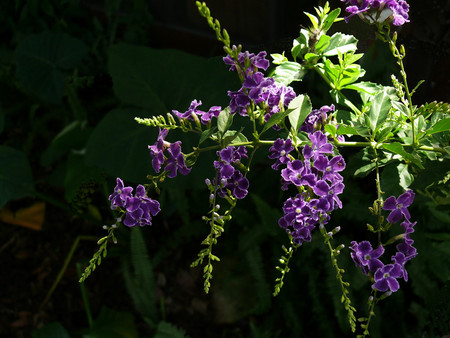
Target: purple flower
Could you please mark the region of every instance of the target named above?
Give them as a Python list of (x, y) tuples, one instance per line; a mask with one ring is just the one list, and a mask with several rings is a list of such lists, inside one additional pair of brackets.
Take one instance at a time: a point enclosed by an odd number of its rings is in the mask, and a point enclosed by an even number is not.
[(196, 108), (202, 105), (202, 102), (194, 99), (191, 103), (189, 109), (185, 113), (181, 113), (176, 110), (172, 110), (172, 113), (181, 119), (187, 119), (193, 121), (195, 121), (194, 115), (201, 118), (201, 123), (206, 125), (213, 117), (217, 117), (221, 110), (221, 106), (214, 106), (210, 108), (208, 112), (203, 111)]
[(239, 170), (235, 170), (232, 176), (227, 180), (227, 183), (224, 188), (230, 190), (232, 196), (238, 199), (242, 199), (245, 198), (248, 193), (249, 183), (248, 179), (242, 175), (242, 174)]
[(342, 181), (342, 176), (338, 172), (345, 170), (345, 162), (342, 156), (340, 155), (334, 157), (330, 160), (325, 156), (319, 155), (313, 163), (314, 167), (323, 173), (322, 179), (331, 181), (340, 180)]
[(148, 146), (149, 151), (150, 149), (150, 154), (152, 158), (152, 165), (154, 169), (158, 174), (163, 164), (165, 159), (163, 151), (168, 147), (168, 143), (164, 141), (164, 140), (167, 135), (169, 131), (168, 129), (159, 129), (159, 134), (157, 140), (157, 141), (154, 145)]
[(402, 277), (403, 275), (402, 269), (400, 264), (395, 263), (393, 264), (388, 264), (379, 268), (375, 273), (374, 276), (375, 283), (372, 286), (373, 289), (383, 292), (390, 290), (391, 292), (395, 292), (400, 288), (397, 278)]
[(333, 104), (330, 106), (323, 106), (319, 109), (316, 109), (311, 112), (305, 120), (303, 124), (300, 126), (299, 131), (304, 131), (308, 133), (312, 133), (317, 130), (323, 130), (326, 122), (328, 118), (327, 114), (331, 111), (335, 111), (335, 107)]
[(123, 182), (120, 178), (117, 178), (117, 184), (114, 190), (114, 193), (110, 195), (109, 199), (111, 202), (111, 208), (114, 209), (121, 208), (126, 213), (123, 222), (127, 227), (150, 225), (152, 224), (152, 216), (155, 216), (160, 210), (160, 206), (159, 202), (147, 197), (144, 186), (140, 185), (136, 186), (136, 193), (133, 197), (132, 193), (133, 187), (124, 187)]
[(268, 158), (272, 159), (276, 159), (276, 162), (271, 166), (274, 170), (278, 170), (280, 165), (290, 162), (288, 155), (294, 148), (291, 139), (286, 139), (286, 141), (280, 138), (273, 143), (269, 150), (271, 152), (268, 156)]
[(116, 188), (115, 186), (114, 191), (109, 197), (110, 202), (111, 200), (111, 209), (123, 208), (127, 203), (128, 199), (132, 197), (132, 192), (133, 188), (131, 187), (125, 187), (123, 181), (119, 178), (117, 178), (116, 183)]
[[(244, 52), (240, 52), (238, 56), (238, 61), (239, 65), (242, 70), (247, 69), (246, 74), (247, 75), (251, 74), (255, 72), (259, 69), (267, 70), (269, 66), (269, 61), (265, 58), (267, 54), (265, 51), (260, 51), (255, 57), (255, 53), (250, 53), (248, 51)], [(236, 61), (228, 55), (223, 58), (224, 63), (230, 66), (229, 71), (236, 71)], [(232, 50), (234, 51), (238, 48), (236, 46), (232, 46)]]
[(384, 252), (384, 248), (381, 244), (377, 249), (373, 249), (369, 241), (362, 241), (360, 244), (355, 241), (351, 241), (352, 246), (349, 248), (354, 251), (351, 252), (351, 256), (357, 267), (361, 267), (364, 273), (367, 274), (376, 270), (383, 266), (383, 263), (378, 259)]
[(316, 158), (320, 154), (331, 154), (333, 151), (333, 145), (327, 142), (327, 136), (320, 131), (317, 131), (312, 134), (309, 134), (308, 136), (312, 142), (312, 148), (307, 143), (303, 150), (303, 154), (305, 159)]
[(410, 214), (407, 207), (411, 205), (414, 199), (415, 194), (412, 190), (408, 190), (396, 199), (394, 196), (387, 198), (383, 205), (383, 210), (392, 210), (387, 219), (391, 223), (395, 223), (401, 220), (403, 214), (406, 220), (410, 220)]
[(213, 117), (218, 117), (221, 111), (221, 107), (219, 106), (212, 106), (209, 110), (208, 112), (202, 114), (201, 117), (201, 122), (206, 125)]
[(306, 168), (301, 160), (295, 160), (287, 163), (287, 167), (281, 171), (281, 176), (284, 181), (284, 184), (291, 183), (297, 186), (307, 185), (313, 188), (316, 183), (316, 176), (309, 171), (307, 167)]
[(177, 176), (177, 171), (179, 171), (182, 175), (186, 175), (190, 173), (191, 169), (186, 167), (184, 156), (181, 152), (181, 140), (171, 144), (167, 152), (169, 153), (164, 170), (168, 172), (167, 177), (173, 178)]
[(228, 96), (231, 98), (229, 108), (230, 106), (230, 114), (233, 114), (237, 112), (242, 116), (246, 116), (247, 112), (247, 106), (249, 106), (251, 102), (250, 98), (243, 92), (242, 88), (238, 91), (228, 91)]
[(313, 188), (315, 195), (322, 197), (327, 198), (330, 204), (330, 211), (335, 210), (335, 203), (340, 208), (342, 208), (342, 203), (337, 195), (342, 193), (344, 189), (344, 185), (341, 181), (337, 181), (333, 183), (330, 187), (327, 182), (323, 180), (319, 180)]
[(340, 0), (351, 6), (346, 7), (346, 12), (351, 14), (344, 19), (347, 23), (352, 16), (357, 15), (365, 21), (372, 23), (375, 21), (381, 22), (389, 20), (395, 25), (398, 26), (402, 25), (406, 22), (409, 22), (408, 17), (409, 6), (406, 1), (402, 0)]
[(311, 232), (315, 227), (317, 220), (311, 217), (311, 213), (312, 209), (309, 207), (308, 203), (304, 201), (303, 197), (299, 194), (294, 198), (290, 198), (285, 202), (283, 207), (284, 215), (283, 217), (279, 219), (279, 225), (292, 235), (294, 243), (297, 245), (301, 245), (304, 241), (311, 242)]

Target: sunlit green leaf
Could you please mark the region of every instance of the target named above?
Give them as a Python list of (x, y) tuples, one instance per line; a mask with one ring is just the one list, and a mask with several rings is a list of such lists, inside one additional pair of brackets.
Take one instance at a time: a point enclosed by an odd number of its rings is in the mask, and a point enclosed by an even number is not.
[(324, 50), (323, 54), (326, 56), (338, 55), (338, 51), (343, 54), (344, 54), (350, 51), (356, 51), (357, 47), (356, 45), (358, 41), (354, 36), (340, 33), (335, 33), (331, 38), (328, 47)]
[(288, 116), (291, 125), (295, 132), (297, 132), (303, 123), (307, 116), (311, 113), (312, 109), (312, 105), (310, 100), (308, 96), (301, 94), (292, 100), (289, 105), (287, 111), (289, 111)]
[(438, 122), (431, 128), (425, 133), (428, 135), (434, 134), (436, 133), (450, 130), (450, 118), (444, 118)]
[(391, 106), (389, 94), (384, 90), (375, 95), (373, 99), (372, 104), (369, 111), (369, 126), (372, 131), (376, 131), (385, 121), (388, 115), (389, 110)]

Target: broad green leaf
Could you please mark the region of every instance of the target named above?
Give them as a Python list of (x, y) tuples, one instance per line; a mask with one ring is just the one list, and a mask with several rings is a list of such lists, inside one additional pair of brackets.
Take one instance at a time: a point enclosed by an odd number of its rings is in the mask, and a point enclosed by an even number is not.
[(375, 83), (369, 82), (359, 82), (357, 83), (352, 83), (341, 88), (344, 89), (351, 89), (356, 91), (361, 92), (361, 91), (368, 94), (373, 95), (380, 91), (383, 87), (380, 85)]
[(228, 107), (221, 111), (217, 119), (217, 126), (219, 131), (223, 134), (231, 127), (233, 120), (233, 116), (230, 112), (230, 108)]
[(128, 312), (121, 312), (107, 308), (108, 307), (103, 307), (100, 312), (99, 316), (94, 321), (93, 325), (86, 334), (83, 335), (83, 337), (90, 338), (102, 338), (106, 337), (115, 338), (133, 338), (138, 337), (138, 332), (135, 325), (133, 315)]
[(34, 194), (34, 183), (29, 162), (25, 154), (21, 151), (5, 146), (0, 146), (0, 209), (10, 200), (21, 198), (26, 196), (30, 196)]
[(144, 107), (160, 114), (175, 109), (181, 111), (185, 111), (193, 99), (201, 100), (206, 107), (202, 109), (207, 111), (211, 105), (224, 105), (230, 102), (226, 92), (237, 85), (235, 74), (227, 70), (221, 58), (205, 58), (177, 50), (161, 49), (153, 49), (147, 47), (121, 44), (109, 47), (108, 54), (108, 69), (113, 79), (114, 91), (122, 102), (140, 107)]
[(289, 105), (287, 111), (289, 111), (288, 116), (291, 125), (294, 130), (294, 132), (298, 132), (299, 129), (308, 115), (312, 112), (312, 105), (310, 100), (308, 96), (301, 94), (292, 100)]
[(304, 76), (307, 72), (301, 64), (294, 62), (287, 61), (276, 67), (273, 74), (273, 78), (278, 82), (283, 84), (288, 85), (294, 81), (301, 81)]
[(52, 141), (50, 145), (43, 153), (41, 157), (41, 165), (47, 166), (51, 164), (65, 154), (71, 150), (80, 150), (84, 148), (87, 140), (92, 130), (92, 128), (87, 125), (87, 121), (82, 121), (76, 120), (67, 125), (63, 129)]
[(391, 108), (391, 104), (389, 95), (386, 90), (384, 90), (375, 95), (373, 99), (372, 104), (368, 113), (369, 121), (369, 126), (372, 131), (376, 131), (385, 121), (388, 116), (389, 109)]
[(337, 135), (360, 135), (358, 131), (355, 127), (352, 126), (340, 125), (336, 132)]
[(328, 47), (324, 50), (323, 54), (326, 56), (338, 55), (338, 51), (343, 54), (344, 54), (350, 51), (356, 51), (357, 47), (356, 45), (358, 41), (354, 36), (340, 33), (335, 33), (331, 38)]
[[(158, 132), (157, 128), (152, 128), (136, 123), (133, 117), (147, 117), (140, 110), (124, 109), (115, 109), (108, 113), (100, 122), (92, 132), (88, 140), (86, 147), (86, 163), (101, 168), (114, 177), (120, 177), (124, 180), (128, 180), (137, 183), (141, 183), (145, 181), (148, 174), (153, 172), (148, 146), (156, 142)], [(172, 142), (170, 131), (167, 140)]]
[(49, 323), (42, 327), (33, 331), (31, 334), (31, 338), (46, 338), (50, 337), (61, 338), (70, 338), (70, 335), (62, 325), (61, 323), (57, 322), (51, 322), (53, 323)]
[(431, 128), (425, 133), (428, 135), (434, 134), (436, 133), (450, 130), (450, 118), (444, 118), (438, 122)]
[(15, 53), (17, 64), (17, 75), (22, 84), (31, 92), (35, 95), (44, 100), (56, 104), (60, 103), (65, 91), (65, 72), (76, 67), (79, 62), (88, 52), (87, 46), (81, 41), (66, 34), (50, 32), (42, 32), (44, 33), (29, 35), (17, 47)]
[(413, 163), (419, 167), (420, 169), (424, 169), (424, 168), (419, 157), (405, 151), (403, 147), (400, 143), (396, 142), (388, 144), (383, 144), (383, 148), (393, 153), (395, 153), (401, 155), (405, 161), (405, 162), (409, 162)]
[(223, 134), (223, 146), (225, 146), (231, 144), (244, 142), (248, 142), (248, 139), (240, 132), (242, 131), (233, 130), (229, 130)]

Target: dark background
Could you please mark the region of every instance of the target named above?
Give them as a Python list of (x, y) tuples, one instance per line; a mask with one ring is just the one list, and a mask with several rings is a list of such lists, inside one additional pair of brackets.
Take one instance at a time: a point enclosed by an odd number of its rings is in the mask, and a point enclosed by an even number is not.
[[(64, 183), (58, 177), (71, 158), (67, 153), (51, 165), (42, 165), (41, 156), (61, 129), (72, 121), (66, 93), (58, 104), (47, 102), (26, 89), (17, 79), (14, 51), (27, 36), (45, 31), (63, 32), (83, 41), (91, 50), (79, 66), (80, 76), (88, 76), (88, 85), (78, 87), (79, 100), (87, 114), (87, 125), (94, 130), (111, 110), (127, 105), (116, 96), (112, 76), (108, 72), (107, 47), (121, 42), (160, 49), (175, 49), (203, 57), (223, 56), (222, 47), (191, 1), (17, 1), (2, 5), (0, 35), (2, 67), (0, 77), (0, 106), (5, 113), (1, 144), (23, 151), (27, 156), (39, 196), (10, 201), (6, 206), (15, 211), (47, 196), (45, 220), (40, 231), (0, 222), (0, 337), (28, 337), (34, 330), (56, 321), (76, 337), (87, 324), (84, 305), (79, 286), (76, 262), (83, 266), (96, 250), (95, 241), (81, 241), (50, 302), (40, 306), (64, 262), (76, 237), (80, 235), (104, 236), (101, 225), (113, 221), (106, 198), (114, 186), (115, 173), (101, 171), (79, 187), (91, 191), (81, 197), (82, 203), (76, 205), (75, 198), (66, 199)], [(299, 250), (281, 295), (271, 301), (270, 292), (277, 274), (274, 268), (286, 238), (282, 231), (260, 230), (259, 225), (273, 220), (274, 228), (282, 202), (277, 176), (268, 167), (263, 153), (251, 177), (252, 191), (265, 202), (266, 215), (250, 198), (238, 209), (217, 250), (222, 260), (216, 269), (211, 294), (205, 295), (202, 289), (201, 270), (188, 267), (195, 258), (206, 230), (199, 218), (207, 211), (205, 188), (191, 188), (187, 178), (168, 183), (161, 199), (165, 212), (156, 217), (152, 229), (143, 229), (148, 252), (152, 261), (159, 317), (183, 329), (192, 337), (257, 337), (266, 336), (339, 337), (350, 336), (344, 312), (336, 297), (340, 295), (330, 263), (319, 237)], [(403, 283), (401, 291), (380, 305), (373, 323), (374, 336), (439, 337), (447, 333), (449, 288), (445, 280), (446, 248), (440, 239), (430, 244), (428, 234), (448, 232), (448, 225), (437, 222), (424, 205), (430, 201), (419, 196), (412, 216), (423, 226), (416, 235), (420, 255), (414, 266), (411, 262), (411, 283)], [(410, 1), (410, 23), (399, 30), (399, 41), (406, 46), (406, 68), (411, 88), (421, 79), (426, 80), (414, 96), (414, 104), (436, 101), (448, 101), (449, 61), (449, 5), (444, 1)], [(287, 56), (301, 26), (307, 24), (303, 11), (314, 13), (315, 1), (260, 1), (207, 1), (212, 14), (230, 34), (232, 43), (243, 45), (243, 50), (277, 52), (286, 51)], [(97, 317), (102, 306), (131, 315), (138, 336), (152, 336), (155, 330), (145, 324), (124, 282), (123, 261), (130, 261), (129, 230), (118, 231), (119, 245), (112, 248), (108, 257), (85, 283), (93, 317)], [(333, 215), (335, 224), (347, 225), (350, 230), (343, 233), (342, 242), (363, 238), (368, 206), (373, 202), (373, 177), (353, 179), (349, 168), (346, 178), (347, 194), (343, 196), (344, 210)], [(388, 85), (393, 68), (389, 52), (377, 42), (370, 28), (354, 17), (349, 24), (339, 23), (333, 29), (357, 35), (361, 52), (367, 52), (363, 65), (370, 80)], [(368, 287), (347, 258), (341, 261), (361, 296), (355, 296), (357, 307), (364, 310)], [(326, 90), (311, 78), (298, 85), (297, 91), (310, 93), (315, 105), (331, 103)], [(358, 161), (347, 152), (348, 167), (355, 169)], [(102, 221), (96, 220), (88, 206), (94, 206)], [(175, 93), (178, 89), (176, 80), (169, 83)], [(332, 1), (331, 8), (344, 5), (339, 1)], [(183, 106), (170, 108), (183, 109), (190, 102), (183, 102)], [(117, 153), (118, 163), (123, 154)]]

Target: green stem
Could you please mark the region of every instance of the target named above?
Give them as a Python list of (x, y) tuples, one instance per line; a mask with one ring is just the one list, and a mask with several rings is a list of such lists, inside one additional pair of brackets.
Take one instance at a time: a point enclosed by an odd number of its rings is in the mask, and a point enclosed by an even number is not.
[(40, 306), (40, 310), (41, 309), (45, 306), (52, 295), (57, 286), (61, 280), (65, 272), (80, 241), (80, 240), (84, 240), (97, 241), (97, 237), (93, 236), (78, 236), (75, 240), (64, 262), (62, 267), (59, 272), (53, 284), (47, 294), (45, 298), (42, 302)]
[(381, 244), (381, 239), (382, 217), (381, 213), (382, 209), (383, 201), (382, 195), (383, 193), (381, 189), (381, 184), (379, 166), (379, 160), (377, 152), (376, 147), (373, 147), (373, 148), (375, 155), (376, 177), (377, 200), (375, 202), (377, 205), (375, 210), (378, 217), (378, 226), (377, 224), (378, 240), (379, 244)]
[(374, 309), (374, 307), (377, 301), (376, 300), (376, 295), (377, 291), (375, 289), (375, 291), (372, 297), (373, 297), (370, 304), (369, 315), (367, 319), (366, 323), (363, 328), (364, 328), (363, 337), (369, 336), (369, 327), (371, 319), (375, 314)]
[[(84, 283), (79, 283), (82, 297), (84, 305), (86, 315), (89, 327), (92, 328), (93, 324), (93, 317), (90, 309), (89, 302), (86, 290)], [(77, 274), (78, 272), (78, 278), (80, 278), (82, 274), (81, 269), (81, 265), (78, 261), (76, 264)]]

